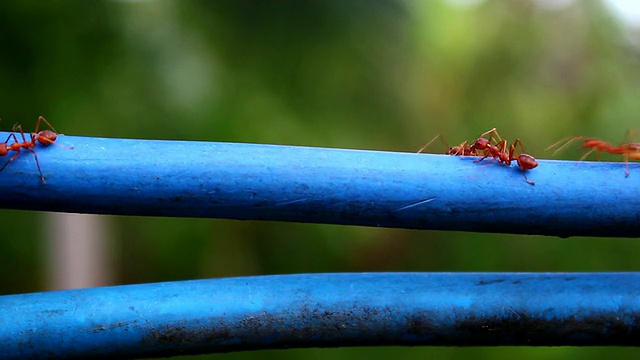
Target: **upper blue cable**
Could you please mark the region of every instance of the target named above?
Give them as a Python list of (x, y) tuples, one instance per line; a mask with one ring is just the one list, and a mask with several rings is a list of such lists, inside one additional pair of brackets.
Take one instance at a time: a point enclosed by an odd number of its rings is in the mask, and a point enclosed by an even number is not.
[[(526, 173), (537, 185), (528, 185), (517, 166), (506, 167), (487, 160), (477, 163), (470, 157), (253, 144), (147, 140), (60, 136), (57, 143), (74, 148), (69, 149), (54, 145), (35, 147), (47, 184), (42, 184), (32, 155), (26, 151), (0, 174), (0, 208), (6, 208), (107, 214), (273, 220), (410, 228), (569, 236), (576, 235), (634, 237), (639, 236), (640, 174), (634, 164), (630, 164), (631, 176), (625, 177), (623, 163), (559, 161), (542, 160), (537, 168)], [(1, 139), (9, 134), (0, 133)]]

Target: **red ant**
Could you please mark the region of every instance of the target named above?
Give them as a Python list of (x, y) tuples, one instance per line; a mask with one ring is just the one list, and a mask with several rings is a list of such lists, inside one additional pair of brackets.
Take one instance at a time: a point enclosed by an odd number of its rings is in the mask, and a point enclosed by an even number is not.
[(448, 149), (443, 153), (447, 155), (462, 156), (478, 156), (477, 150), (473, 149), (469, 146), (467, 141), (465, 141), (459, 145), (452, 147), (448, 147), (445, 142), (441, 134), (439, 134), (431, 140), (417, 152), (420, 153), (426, 148), (433, 142), (437, 139), (440, 138)]
[[(581, 157), (579, 161), (582, 161), (592, 153), (597, 151), (596, 160), (599, 160), (601, 154), (605, 152), (616, 155), (623, 155), (625, 163), (625, 176), (629, 177), (628, 163), (629, 159), (640, 160), (640, 144), (636, 143), (626, 143), (624, 142), (616, 146), (596, 138), (589, 138), (581, 136), (562, 138), (561, 140), (549, 146), (546, 150), (548, 150), (554, 147), (563, 141), (567, 140), (565, 144), (556, 149), (553, 154), (554, 155), (564, 149), (571, 143), (576, 140), (582, 139), (582, 148), (592, 148)], [(630, 130), (628, 130), (625, 136), (625, 142), (630, 136), (635, 140), (635, 134)]]
[[(509, 151), (507, 153), (507, 140), (502, 140), (495, 127), (494, 128), (482, 134), (470, 147), (470, 151), (484, 151), (484, 156), (474, 162), (479, 162), (490, 156), (502, 164), (510, 166), (512, 161), (515, 161), (523, 172), (526, 182), (535, 186), (535, 182), (529, 180), (524, 172), (538, 166), (537, 160), (532, 156), (524, 153), (524, 149), (520, 139), (516, 139), (509, 147)], [(520, 145), (521, 154), (516, 157), (514, 155), (517, 145)], [(489, 138), (484, 138), (489, 134)]]
[[(0, 143), (0, 156), (6, 156), (10, 150), (17, 152), (0, 168), (0, 172), (2, 171), (13, 161), (20, 155), (21, 149), (25, 149), (34, 155), (35, 160), (40, 176), (42, 183), (46, 183), (42, 172), (36, 152), (31, 149), (36, 147), (36, 142), (46, 146), (53, 144), (57, 138), (57, 135), (53, 127), (44, 117), (40, 116), (38, 119), (34, 132), (30, 134), (31, 139), (27, 142), (23, 129), (21, 125), (14, 125), (13, 130), (5, 141), (4, 143)], [(53, 130), (48, 130), (38, 131), (42, 120)], [(23, 142), (19, 142), (15, 134), (16, 130), (20, 132)], [(14, 142), (9, 145), (9, 140), (13, 138)]]
[[(24, 132), (22, 135), (24, 142), (20, 143), (16, 137), (15, 132), (11, 132), (9, 136), (4, 143), (0, 143), (0, 156), (4, 156), (8, 154), (9, 151), (15, 151), (16, 153), (0, 168), (0, 172), (6, 168), (9, 164), (17, 158), (20, 154), (21, 149), (25, 149), (33, 154), (35, 159), (42, 183), (44, 184), (45, 180), (42, 174), (37, 155), (35, 151), (31, 149), (31, 142), (27, 142), (24, 136)], [(12, 137), (15, 141), (10, 145), (8, 145), (9, 141)]]

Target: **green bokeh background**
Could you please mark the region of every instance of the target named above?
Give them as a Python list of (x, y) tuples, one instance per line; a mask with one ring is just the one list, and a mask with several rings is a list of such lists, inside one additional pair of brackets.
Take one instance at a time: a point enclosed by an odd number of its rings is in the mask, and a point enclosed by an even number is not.
[[(62, 133), (85, 136), (247, 142), (414, 152), (437, 133), (455, 145), (496, 126), (507, 140), (522, 139), (527, 152), (539, 158), (550, 157), (543, 149), (566, 135), (588, 135), (619, 143), (627, 129), (635, 128), (640, 107), (640, 32), (619, 22), (600, 1), (487, 0), (483, 1), (408, 0), (194, 1), (40, 1), (0, 1), (0, 128), (7, 130), (17, 121), (28, 127), (42, 114)], [(638, 241), (630, 239), (559, 238), (230, 220), (112, 217), (112, 264), (118, 284), (248, 275), (319, 272), (386, 271), (638, 271)], [(277, 350), (188, 358), (263, 359), (365, 359), (374, 355), (397, 358), (449, 358), (592, 359), (604, 357), (639, 358), (636, 349), (608, 348), (386, 348)], [(43, 215), (35, 212), (0, 210), (0, 295), (45, 290)], [(113, 149), (113, 156), (136, 156), (126, 149)], [(578, 158), (581, 153), (575, 148), (562, 154), (566, 158)], [(430, 152), (444, 152), (445, 145), (433, 144)], [(640, 176), (637, 165), (631, 167), (632, 176)]]

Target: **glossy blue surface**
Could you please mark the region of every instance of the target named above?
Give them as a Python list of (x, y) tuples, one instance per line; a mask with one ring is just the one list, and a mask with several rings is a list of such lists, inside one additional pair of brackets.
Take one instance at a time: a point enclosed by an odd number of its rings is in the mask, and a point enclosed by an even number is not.
[(0, 297), (0, 313), (16, 315), (0, 317), (0, 347), (3, 359), (44, 359), (97, 357), (128, 358), (274, 348), (403, 345), (640, 345), (640, 273), (587, 274), (499, 273), (382, 273), (374, 274), (351, 274), (317, 274), (247, 277), (162, 283), (4, 296)]
[(26, 152), (0, 173), (0, 208), (6, 208), (106, 214), (273, 220), (392, 227), (569, 236), (570, 235), (640, 237), (640, 222), (637, 215), (640, 208), (640, 170), (637, 163), (630, 164), (631, 177), (625, 178), (623, 163), (556, 161), (542, 160), (537, 168), (527, 172), (536, 185), (528, 185), (517, 166), (508, 167), (493, 163), (474, 163), (474, 158), (423, 154), (251, 144), (118, 139), (60, 136), (58, 142), (75, 148), (71, 150), (56, 146), (36, 149), (47, 184), (40, 183), (33, 156)]

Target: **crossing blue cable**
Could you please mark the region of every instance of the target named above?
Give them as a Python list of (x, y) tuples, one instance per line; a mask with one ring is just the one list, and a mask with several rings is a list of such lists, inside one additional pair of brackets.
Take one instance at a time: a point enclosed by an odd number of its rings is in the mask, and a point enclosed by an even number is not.
[(463, 231), (571, 236), (640, 237), (640, 222), (637, 215), (640, 208), (640, 172), (636, 163), (630, 164), (631, 176), (625, 177), (623, 163), (559, 161), (541, 160), (538, 167), (526, 173), (535, 185), (527, 184), (520, 169), (486, 161), (477, 164), (474, 157), (269, 145), (186, 141), (166, 141), (59, 136), (58, 142), (73, 149), (53, 145), (47, 148), (40, 146), (35, 148), (46, 183), (40, 181), (33, 155), (25, 151), (0, 174), (0, 208), (22, 209), (106, 214), (270, 220)]

